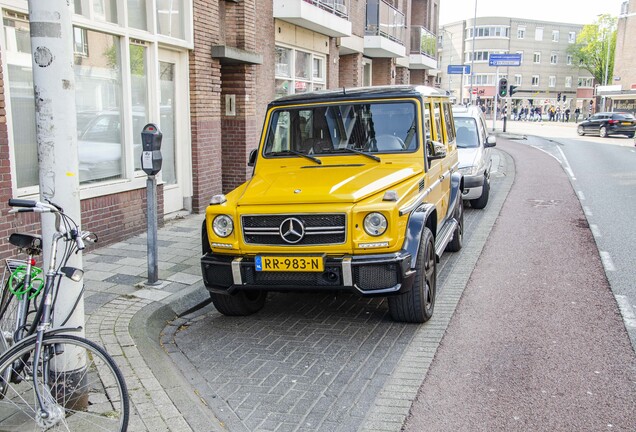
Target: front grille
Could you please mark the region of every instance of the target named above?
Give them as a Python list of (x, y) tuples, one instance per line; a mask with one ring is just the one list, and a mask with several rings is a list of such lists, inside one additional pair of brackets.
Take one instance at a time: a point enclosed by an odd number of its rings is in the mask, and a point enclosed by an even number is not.
[(354, 279), (357, 283), (358, 287), (363, 290), (375, 290), (391, 288), (398, 284), (398, 273), (396, 264), (385, 264), (363, 265), (353, 267)]
[(301, 240), (293, 244), (297, 246), (343, 244), (346, 239), (346, 218), (344, 214), (287, 214), (285, 215), (250, 215), (242, 216), (243, 237), (246, 244), (269, 245), (291, 245), (282, 238), (280, 231), (280, 226), (287, 218), (295, 218), (301, 221), (304, 226), (305, 234)]

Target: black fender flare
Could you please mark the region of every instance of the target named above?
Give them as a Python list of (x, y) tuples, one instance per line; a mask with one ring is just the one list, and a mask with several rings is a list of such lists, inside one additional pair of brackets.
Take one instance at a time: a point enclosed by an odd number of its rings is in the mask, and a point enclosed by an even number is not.
[(416, 261), (421, 243), (422, 233), (425, 227), (429, 226), (434, 236), (436, 235), (436, 226), (437, 222), (435, 205), (430, 203), (426, 203), (421, 205), (413, 211), (410, 214), (406, 230), (406, 238), (403, 249), (411, 255), (410, 269), (415, 269)]
[(447, 218), (453, 216), (455, 208), (457, 207), (458, 199), (462, 199), (463, 187), (463, 178), (462, 174), (457, 171), (451, 174), (451, 179), (449, 205), (448, 209)]

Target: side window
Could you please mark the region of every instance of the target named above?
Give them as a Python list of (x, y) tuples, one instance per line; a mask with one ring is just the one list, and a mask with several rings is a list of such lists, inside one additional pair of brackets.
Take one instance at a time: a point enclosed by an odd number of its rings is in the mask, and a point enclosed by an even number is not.
[(480, 118), (479, 125), (480, 123), (480, 133), (483, 145), (484, 144), (485, 145), (488, 134), (488, 131), (487, 126), (483, 118)]
[(431, 121), (432, 117), (431, 112), (431, 103), (424, 103), (424, 115), (425, 143), (430, 140), (434, 139), (433, 126)]
[(436, 141), (441, 142), (447, 145), (447, 142), (444, 136), (441, 123), (442, 114), (441, 107), (441, 102), (434, 102), (434, 120), (436, 132)]
[(455, 142), (455, 133), (454, 122), (451, 110), (450, 103), (444, 103), (443, 105), (445, 124), (446, 131), (449, 143)]

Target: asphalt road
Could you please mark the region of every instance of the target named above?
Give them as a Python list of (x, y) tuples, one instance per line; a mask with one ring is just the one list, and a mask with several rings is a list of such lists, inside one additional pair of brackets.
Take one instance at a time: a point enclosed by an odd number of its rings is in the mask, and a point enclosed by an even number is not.
[(497, 146), (515, 159), (517, 177), (475, 268), (411, 410), (405, 431), (636, 431), (636, 359), (618, 307), (605, 275), (603, 263), (579, 200), (565, 172), (555, 159), (525, 144), (512, 143), (499, 139)]
[(578, 137), (557, 137), (551, 138), (529, 136), (527, 140), (521, 142), (537, 147), (551, 154), (562, 162), (579, 199), (594, 236), (611, 287), (622, 313), (633, 346), (636, 351), (636, 278), (636, 257), (634, 253), (636, 242), (635, 218), (636, 212), (636, 147), (632, 146), (633, 140), (618, 135), (607, 139), (592, 136)]

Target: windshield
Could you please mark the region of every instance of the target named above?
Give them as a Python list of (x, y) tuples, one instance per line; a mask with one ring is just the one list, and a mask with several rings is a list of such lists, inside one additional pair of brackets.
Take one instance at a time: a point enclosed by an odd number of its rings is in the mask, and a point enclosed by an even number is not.
[(458, 148), (475, 148), (479, 147), (479, 143), (477, 129), (477, 122), (471, 117), (455, 117), (456, 135), (456, 140)]
[(279, 109), (273, 112), (271, 119), (264, 151), (265, 157), (288, 156), (297, 152), (308, 155), (356, 155), (360, 152), (373, 153), (395, 153), (412, 152), (417, 148), (416, 119), (416, 107), (412, 101), (386, 103), (363, 103)]

